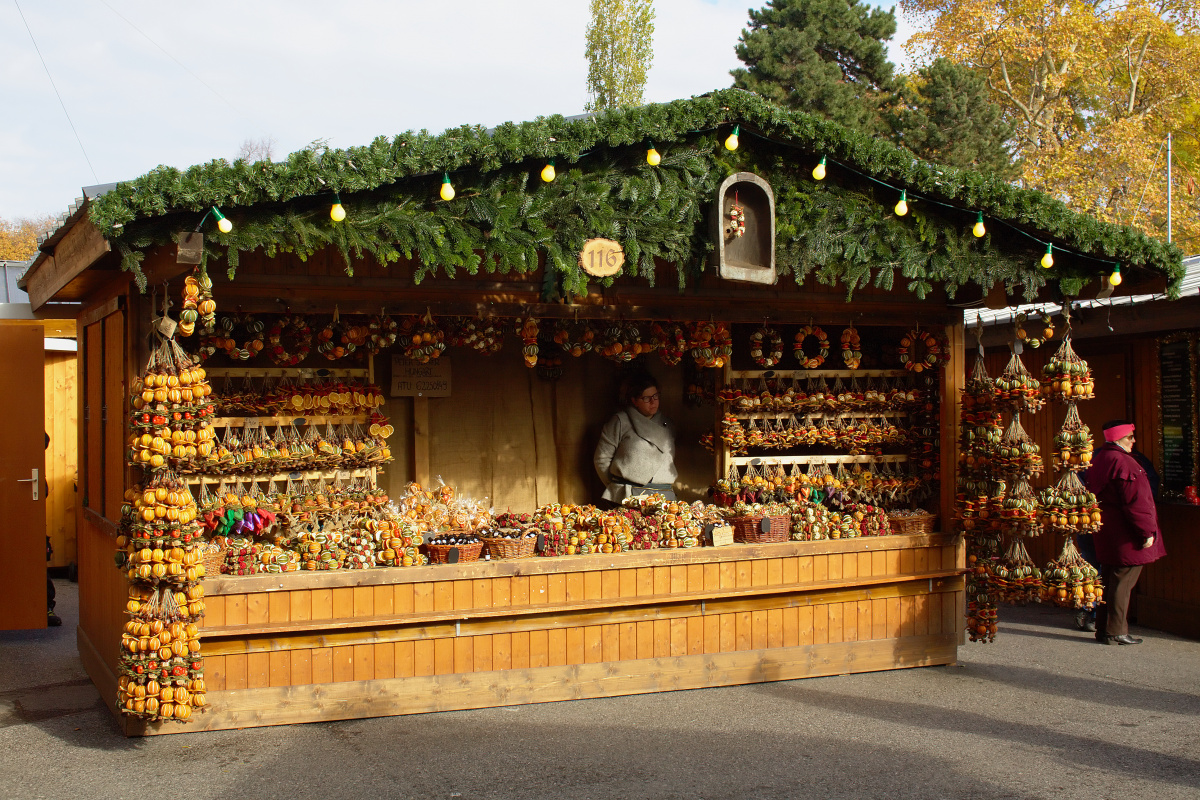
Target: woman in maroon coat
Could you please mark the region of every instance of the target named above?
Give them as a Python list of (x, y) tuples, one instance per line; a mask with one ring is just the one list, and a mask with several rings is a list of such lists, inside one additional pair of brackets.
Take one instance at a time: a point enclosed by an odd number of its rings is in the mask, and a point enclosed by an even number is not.
[(1096, 638), (1100, 643), (1129, 645), (1142, 643), (1142, 639), (1129, 635), (1127, 617), (1130, 596), (1144, 566), (1166, 555), (1158, 526), (1156, 509), (1147, 475), (1136, 459), (1130, 454), (1134, 440), (1134, 425), (1118, 419), (1102, 426), (1106, 443), (1095, 452), (1086, 476), (1087, 488), (1096, 495), (1101, 509), (1102, 525), (1093, 538), (1100, 563), (1106, 602), (1097, 611)]

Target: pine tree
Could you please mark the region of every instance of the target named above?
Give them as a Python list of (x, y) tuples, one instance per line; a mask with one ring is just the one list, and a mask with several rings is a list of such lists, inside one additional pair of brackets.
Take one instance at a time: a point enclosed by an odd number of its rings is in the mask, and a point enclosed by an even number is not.
[(887, 130), (881, 111), (894, 92), (894, 67), (888, 60), (884, 43), (895, 35), (896, 23), (893, 12), (876, 9), (858, 0), (771, 0), (760, 10), (750, 10), (750, 28), (743, 31), (735, 52), (746, 67), (732, 70), (735, 87), (753, 91), (782, 106), (817, 114), (853, 129), (875, 133)]
[(943, 58), (939, 58), (913, 75), (907, 76), (900, 93), (904, 101), (894, 116), (894, 137), (896, 142), (926, 160), (959, 168), (988, 171), (1008, 181), (1019, 177), (1021, 171), (1010, 150), (1014, 127), (1004, 121), (1002, 108), (990, 100), (985, 77), (976, 71)]
[(601, 111), (608, 108), (642, 104), (644, 88), (653, 58), (652, 42), (655, 14), (652, 0), (591, 0), (591, 20), (586, 32), (586, 54), (589, 65), (587, 86), (591, 99), (584, 108), (589, 111)]

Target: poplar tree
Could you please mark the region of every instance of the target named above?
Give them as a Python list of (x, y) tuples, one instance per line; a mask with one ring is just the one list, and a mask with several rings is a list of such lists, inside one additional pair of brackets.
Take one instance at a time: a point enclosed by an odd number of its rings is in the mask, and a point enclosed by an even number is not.
[(589, 64), (587, 88), (591, 98), (584, 108), (589, 111), (600, 111), (609, 108), (642, 104), (647, 75), (653, 60), (653, 37), (655, 13), (652, 0), (591, 0), (591, 19), (586, 32), (586, 54)]

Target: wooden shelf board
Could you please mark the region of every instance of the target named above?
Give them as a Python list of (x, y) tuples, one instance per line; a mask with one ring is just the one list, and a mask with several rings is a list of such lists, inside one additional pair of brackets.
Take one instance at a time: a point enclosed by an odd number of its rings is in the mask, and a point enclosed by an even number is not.
[(239, 377), (293, 377), (316, 378), (341, 377), (369, 377), (371, 371), (367, 368), (270, 367), (204, 367), (206, 375), (210, 378)]
[(728, 378), (759, 378), (768, 373), (772, 373), (771, 378), (891, 378), (911, 376), (916, 374), (904, 369), (842, 370), (808, 370), (804, 369), (790, 370), (763, 370), (729, 370)]
[(215, 475), (199, 474), (183, 476), (184, 481), (190, 485), (198, 485), (202, 483), (214, 484), (223, 482), (242, 481), (248, 481), (261, 482), (273, 480), (279, 481), (291, 479), (296, 480), (320, 478), (331, 479), (335, 477), (340, 473), (348, 473), (351, 478), (370, 476), (378, 468), (359, 468), (351, 470), (303, 470), (291, 472), (265, 473), (241, 473), (226, 475)]
[(908, 455), (841, 455), (783, 455), (766, 457), (752, 456), (729, 457), (729, 463), (735, 466), (786, 464), (877, 463), (900, 463), (909, 461)]
[(298, 423), (303, 425), (350, 424), (354, 423), (369, 424), (370, 420), (368, 415), (281, 415), (279, 416), (235, 416), (215, 417), (210, 421), (211, 427), (245, 427), (248, 421), (256, 421), (259, 425), (267, 427)]

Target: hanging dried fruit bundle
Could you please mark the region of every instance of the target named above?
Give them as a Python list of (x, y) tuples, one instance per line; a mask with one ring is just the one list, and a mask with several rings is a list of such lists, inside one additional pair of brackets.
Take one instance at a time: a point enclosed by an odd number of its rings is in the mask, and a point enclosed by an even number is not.
[(1068, 333), (1057, 351), (1043, 368), (1042, 392), (1047, 398), (1062, 402), (1070, 402), (1074, 400), (1094, 398), (1094, 381), (1088, 364), (1075, 353)]
[(1006, 534), (1032, 537), (1040, 534), (1042, 530), (1040, 520), (1040, 508), (1036, 497), (1029, 483), (1024, 478), (1016, 480), (1006, 493), (1001, 503), (1001, 519), (1000, 530)]
[(852, 370), (857, 370), (861, 363), (862, 356), (860, 336), (856, 328), (852, 325), (843, 331), (840, 337), (843, 361), (846, 368)]
[(126, 611), (130, 618), (123, 630), (117, 690), (117, 706), (123, 713), (148, 719), (186, 721), (194, 710), (203, 710), (207, 705), (198, 627), (193, 620), (198, 617), (188, 609), (198, 605), (202, 608), (202, 592), (198, 584), (184, 591), (164, 587), (151, 588), (136, 584), (130, 586)]
[(990, 579), (1000, 601), (1005, 602), (1022, 604), (1030, 602), (1040, 602), (1042, 593), (1042, 572), (1033, 562), (1020, 537), (1013, 537), (1010, 542), (1003, 557), (991, 565)]
[(133, 381), (131, 401), (129, 463), (151, 470), (173, 469), (193, 472), (213, 451), (215, 434), (208, 421), (215, 415), (215, 406), (211, 398), (212, 390), (203, 368), (172, 339), (165, 339), (152, 351), (142, 377)]
[(1000, 377), (995, 380), (995, 393), (996, 403), (1017, 413), (1035, 413), (1045, 404), (1045, 400), (1041, 395), (1041, 386), (1039, 381), (1026, 370), (1019, 355), (1014, 352)]
[(350, 325), (342, 320), (336, 309), (333, 319), (317, 333), (317, 352), (332, 361), (351, 355), (360, 347), (366, 344), (369, 330), (367, 325)]
[(539, 348), (538, 344), (539, 322), (535, 317), (526, 317), (515, 319), (515, 332), (522, 341), (522, 355), (525, 365), (529, 368), (537, 367)]
[(696, 322), (692, 327), (689, 338), (689, 346), (691, 354), (697, 366), (703, 368), (719, 368), (724, 366), (732, 353), (732, 339), (727, 322)]
[(763, 326), (752, 333), (750, 337), (750, 356), (759, 367), (769, 368), (775, 366), (781, 360), (783, 353), (783, 346), (782, 339), (776, 330)]
[(1081, 609), (1092, 609), (1102, 601), (1103, 593), (1099, 572), (1083, 558), (1076, 547), (1072, 536), (1067, 534), (1062, 550), (1058, 558), (1047, 563), (1042, 575), (1044, 600), (1060, 606)]
[(571, 321), (563, 319), (556, 322), (553, 333), (553, 340), (567, 353), (574, 357), (579, 357), (593, 350), (595, 333), (591, 328), (587, 321)]
[(1075, 405), (1071, 402), (1062, 427), (1055, 437), (1054, 468), (1059, 471), (1066, 470), (1078, 471), (1087, 469), (1092, 459), (1093, 445), (1090, 429), (1081, 421)]
[(1032, 477), (1042, 473), (1043, 464), (1038, 445), (1031, 440), (1021, 425), (1019, 415), (1015, 415), (1001, 438), (998, 450), (992, 461), (996, 473), (1012, 477)]
[(995, 400), (995, 380), (989, 376), (983, 357), (977, 357), (970, 376), (968, 377), (963, 390), (962, 405), (964, 412), (976, 410), (991, 409)]
[(604, 357), (617, 363), (627, 363), (641, 355), (652, 351), (656, 345), (652, 343), (644, 343), (641, 338), (641, 334), (635, 323), (624, 323), (620, 321), (611, 321), (606, 326), (603, 333), (602, 342), (598, 349), (599, 353)]
[(1003, 432), (1001, 414), (988, 410), (967, 411), (964, 403), (961, 419), (960, 442), (960, 465), (965, 477), (981, 479), (991, 474), (994, 460), (998, 454)]
[(395, 344), (399, 329), (398, 323), (382, 309), (380, 313), (371, 317), (367, 326), (368, 333), (366, 347), (371, 354), (376, 355), (383, 350), (391, 347)]
[(445, 349), (445, 335), (428, 311), (425, 315), (419, 318), (407, 318), (402, 326), (398, 340), (402, 337), (407, 340), (404, 349), (404, 356), (410, 360), (420, 363), (427, 363), (440, 357)]
[(688, 348), (687, 336), (682, 325), (675, 323), (669, 323), (665, 326), (656, 322), (651, 325), (651, 337), (658, 342), (658, 352), (660, 360), (668, 366), (674, 366), (679, 364)]
[(1089, 492), (1074, 472), (1067, 471), (1055, 486), (1044, 488), (1038, 496), (1042, 511), (1042, 523), (1048, 530), (1064, 533), (1091, 533), (1099, 529), (1101, 522), (1100, 509), (1095, 495)]
[(202, 333), (212, 331), (216, 322), (216, 304), (212, 297), (212, 283), (205, 269), (197, 267), (192, 274), (185, 278), (182, 307), (178, 331), (181, 336), (187, 337), (193, 335), (196, 325), (200, 324)]
[(267, 354), (276, 365), (285, 367), (297, 365), (306, 359), (311, 351), (313, 334), (310, 326), (302, 315), (280, 317), (269, 329), (267, 335)]
[[(800, 328), (794, 339), (793, 346), (794, 356), (801, 366), (808, 369), (819, 369), (824, 363), (829, 354), (830, 344), (829, 340), (823, 329), (810, 323)], [(814, 338), (816, 342), (816, 352), (810, 356), (805, 347), (808, 338)]]

